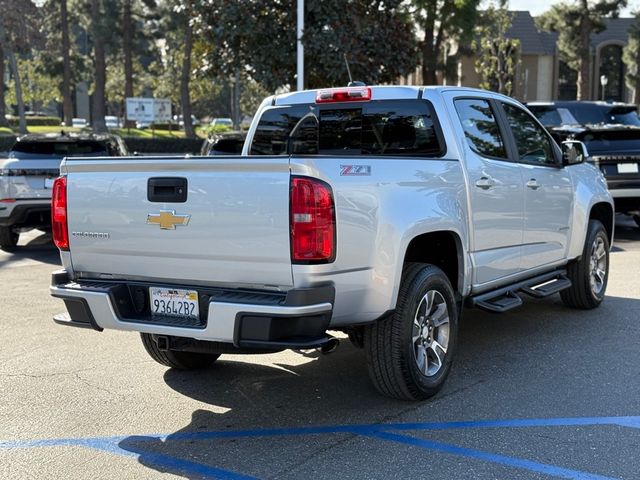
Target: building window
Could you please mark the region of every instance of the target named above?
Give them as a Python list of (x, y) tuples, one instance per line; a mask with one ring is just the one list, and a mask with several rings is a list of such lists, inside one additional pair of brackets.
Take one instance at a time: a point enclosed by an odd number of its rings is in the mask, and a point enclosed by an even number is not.
[[(610, 101), (623, 101), (624, 83), (624, 66), (622, 60), (622, 47), (618, 45), (608, 45), (601, 48), (600, 53), (599, 75), (596, 80), (598, 83), (598, 100), (602, 99)], [(599, 78), (603, 75), (607, 76), (607, 82), (603, 96), (602, 85)]]
[(567, 63), (561, 60), (559, 63), (559, 79), (558, 100), (576, 100), (577, 96), (577, 71), (569, 67)]

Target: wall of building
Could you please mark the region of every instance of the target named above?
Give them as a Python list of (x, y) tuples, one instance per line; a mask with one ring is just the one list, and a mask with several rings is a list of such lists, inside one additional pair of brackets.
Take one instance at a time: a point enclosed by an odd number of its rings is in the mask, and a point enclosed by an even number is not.
[(460, 60), (459, 69), (460, 77), (458, 83), (461, 86), (476, 88), (478, 88), (481, 80), (479, 76), (475, 70), (475, 57), (462, 56)]

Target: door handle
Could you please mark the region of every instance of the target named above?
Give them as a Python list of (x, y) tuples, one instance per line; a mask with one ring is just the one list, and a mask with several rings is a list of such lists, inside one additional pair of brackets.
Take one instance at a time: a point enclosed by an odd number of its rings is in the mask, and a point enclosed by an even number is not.
[(182, 177), (156, 177), (152, 178), (149, 178), (147, 184), (147, 199), (151, 202), (167, 203), (165, 202), (183, 203), (187, 201), (188, 186), (187, 179)]
[(475, 185), (480, 188), (484, 190), (485, 190), (489, 189), (495, 185), (495, 183), (493, 179), (489, 177), (481, 177), (480, 179), (475, 182)]
[(541, 186), (537, 181), (538, 180), (531, 178), (526, 184), (527, 187), (531, 189), (536, 190)]

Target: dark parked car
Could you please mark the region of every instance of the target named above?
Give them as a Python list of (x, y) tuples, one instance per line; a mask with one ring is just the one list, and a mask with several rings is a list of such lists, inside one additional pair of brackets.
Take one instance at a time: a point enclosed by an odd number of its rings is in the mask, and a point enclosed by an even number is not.
[(33, 134), (20, 137), (9, 152), (8, 158), (0, 159), (0, 248), (10, 248), (16, 245), (21, 232), (36, 228), (48, 230), (51, 224), (51, 189), (55, 178), (59, 176), (59, 167), (63, 157), (84, 156), (120, 156), (129, 155), (126, 146), (122, 139), (115, 135), (99, 135), (80, 133), (62, 133), (58, 134)]
[(237, 155), (241, 154), (246, 136), (246, 132), (231, 132), (227, 133), (215, 134), (209, 136), (204, 142), (201, 151), (201, 155), (205, 156), (216, 155)]
[(616, 212), (631, 214), (640, 227), (640, 120), (635, 105), (615, 103), (597, 102), (558, 101), (546, 103), (529, 103), (528, 107), (549, 130), (558, 142), (570, 139), (580, 140), (586, 144), (591, 160), (604, 174), (615, 202)]

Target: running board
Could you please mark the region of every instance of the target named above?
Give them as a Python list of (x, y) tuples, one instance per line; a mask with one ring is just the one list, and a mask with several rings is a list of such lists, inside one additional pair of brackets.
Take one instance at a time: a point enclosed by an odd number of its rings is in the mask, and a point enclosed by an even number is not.
[(498, 289), (475, 296), (469, 297), (466, 302), (468, 306), (479, 308), (483, 310), (495, 313), (502, 313), (523, 305), (522, 299), (517, 292), (522, 292), (530, 296), (537, 298), (544, 298), (559, 292), (571, 286), (571, 282), (566, 276), (566, 270), (558, 270), (521, 281)]
[(535, 298), (544, 298), (557, 293), (572, 286), (571, 282), (564, 274), (555, 279), (540, 285), (532, 287), (523, 287), (521, 291)]
[(508, 292), (502, 296), (490, 298), (486, 300), (478, 301), (475, 306), (486, 311), (497, 313), (502, 313), (520, 306), (523, 304), (522, 298), (513, 292)]

